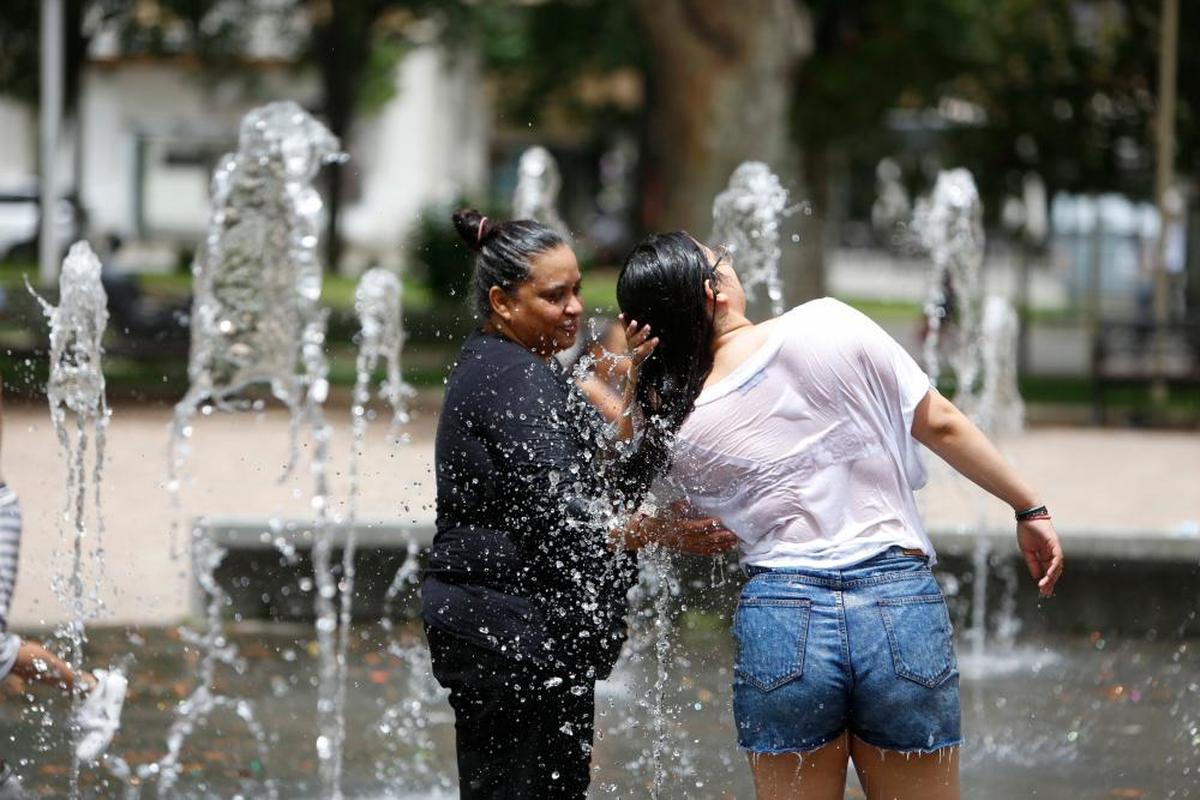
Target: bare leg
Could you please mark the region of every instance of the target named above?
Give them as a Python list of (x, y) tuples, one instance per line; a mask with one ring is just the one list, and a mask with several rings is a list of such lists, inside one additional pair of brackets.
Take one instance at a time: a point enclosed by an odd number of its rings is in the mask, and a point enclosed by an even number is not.
[(908, 754), (874, 747), (852, 737), (849, 750), (868, 800), (960, 800), (959, 776), (959, 748), (956, 746), (925, 754)]
[[(40, 644), (23, 640), (11, 672), (23, 680), (48, 685), (55, 685), (68, 691), (74, 691), (76, 685), (77, 673), (65, 662)], [(94, 687), (96, 683), (95, 678), (89, 673), (83, 672), (77, 675), (82, 680), (84, 691)]]
[(749, 759), (754, 780), (757, 800), (841, 800), (844, 793), (848, 764), (848, 736), (844, 734), (837, 739), (815, 750), (806, 753), (766, 754), (750, 754)]

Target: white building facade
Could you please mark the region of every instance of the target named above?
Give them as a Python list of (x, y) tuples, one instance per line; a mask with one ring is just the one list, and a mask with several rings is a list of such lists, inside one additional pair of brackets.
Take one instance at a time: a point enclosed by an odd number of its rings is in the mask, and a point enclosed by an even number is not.
[[(315, 76), (301, 74), (285, 58), (247, 60), (253, 78), (212, 82), (188, 59), (127, 58), (106, 52), (101, 36), (83, 77), (79, 107), (82, 134), (78, 166), (74, 170), (75, 149), (64, 142), (59, 153), (60, 192), (70, 192), (75, 172), (90, 239), (120, 236), (143, 268), (169, 268), (201, 240), (207, 223), (210, 174), (219, 156), (235, 147), (238, 124), (245, 111), (268, 101), (290, 99), (319, 112), (319, 93)], [(354, 272), (373, 264), (402, 268), (409, 231), (423, 209), (462, 196), (477, 196), (486, 189), (490, 116), (478, 60), (470, 54), (452, 54), (430, 43), (412, 48), (397, 68), (395, 96), (375, 112), (358, 115), (345, 149), (351, 159), (344, 169), (343, 207), (338, 226), (345, 244), (344, 268)], [(0, 96), (0, 194), (37, 186), (36, 115), (30, 110)]]

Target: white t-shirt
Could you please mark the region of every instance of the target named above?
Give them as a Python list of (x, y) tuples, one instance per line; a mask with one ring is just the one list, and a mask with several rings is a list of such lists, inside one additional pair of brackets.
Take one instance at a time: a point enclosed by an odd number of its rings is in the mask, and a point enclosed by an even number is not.
[(915, 408), (931, 389), (929, 378), (906, 351), (871, 319), (837, 300), (827, 298), (803, 304), (776, 320), (767, 342), (729, 375), (704, 389), (677, 438), (672, 476), (699, 512), (720, 518), (739, 538), (742, 565), (833, 569), (854, 565), (895, 545), (935, 555), (920, 518), (913, 492), (925, 484), (926, 472), (911, 430)]

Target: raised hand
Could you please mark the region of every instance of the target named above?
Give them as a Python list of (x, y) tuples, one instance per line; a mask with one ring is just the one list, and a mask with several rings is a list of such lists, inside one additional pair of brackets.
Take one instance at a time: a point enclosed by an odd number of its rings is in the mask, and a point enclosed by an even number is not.
[(659, 338), (650, 336), (651, 331), (649, 325), (639, 325), (636, 320), (626, 320), (623, 313), (620, 317), (626, 341), (629, 364), (628, 378), (635, 381), (637, 370), (650, 354), (659, 342)]

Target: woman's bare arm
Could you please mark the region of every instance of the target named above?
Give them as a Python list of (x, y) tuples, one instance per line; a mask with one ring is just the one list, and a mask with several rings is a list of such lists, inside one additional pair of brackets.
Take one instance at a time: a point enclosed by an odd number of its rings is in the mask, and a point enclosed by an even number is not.
[[(606, 383), (594, 375), (590, 375), (576, 382), (577, 386), (589, 402), (597, 409), (608, 423), (619, 423), (626, 410), (623, 398), (615, 393)], [(631, 430), (628, 435), (622, 435), (622, 439), (627, 440), (632, 434)]]
[[(964, 476), (1018, 512), (1039, 505), (1041, 501), (1031, 487), (1022, 479), (977, 426), (949, 401), (937, 392), (931, 390), (916, 408), (912, 428), (913, 437), (930, 449)], [(1040, 594), (1049, 596), (1062, 573), (1063, 555), (1059, 539), (1049, 518), (1017, 523), (1018, 543), (1031, 574), (1038, 583)]]
[(733, 549), (737, 546), (737, 537), (718, 519), (685, 513), (683, 504), (676, 503), (669, 508), (661, 509), (656, 515), (636, 514), (627, 523), (623, 529), (611, 532), (610, 536), (614, 547), (626, 550), (639, 550), (650, 544), (656, 544), (668, 549), (692, 555), (711, 556), (718, 555)]

